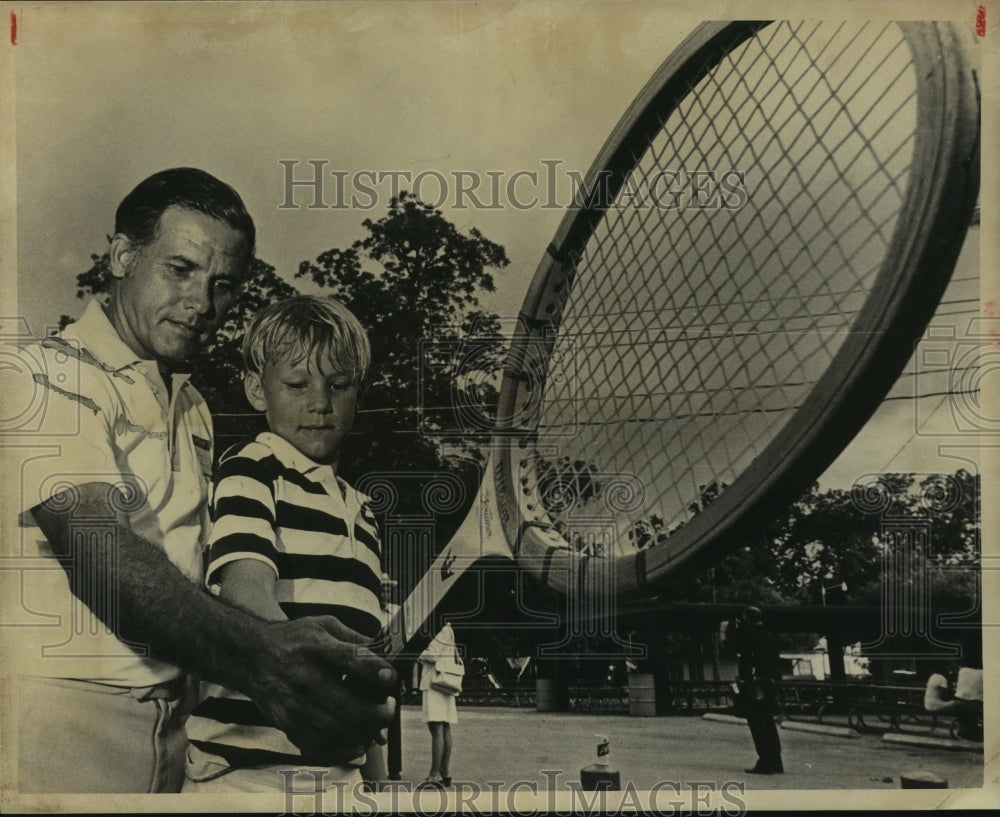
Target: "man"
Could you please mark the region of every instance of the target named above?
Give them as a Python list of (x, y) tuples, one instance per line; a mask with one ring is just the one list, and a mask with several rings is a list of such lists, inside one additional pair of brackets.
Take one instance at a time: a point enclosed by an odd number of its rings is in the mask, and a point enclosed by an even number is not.
[(34, 358), (44, 362), (32, 379), (45, 401), (42, 427), (32, 440), (42, 453), (22, 468), (22, 525), (38, 527), (24, 532), (22, 547), (35, 540), (49, 567), (35, 593), (75, 615), (69, 645), (40, 644), (22, 656), (19, 690), (19, 787), (21, 792), (179, 792), (183, 779), (185, 741), (182, 723), (190, 706), (191, 673), (244, 692), (301, 750), (335, 763), (359, 756), (391, 721), (395, 703), (388, 695), (396, 680), (392, 667), (360, 646), (362, 638), (329, 616), (268, 623), (203, 591), (203, 542), (207, 540), (207, 496), (212, 460), (212, 425), (204, 401), (188, 381), (185, 365), (213, 337), (248, 274), (256, 237), (253, 223), (236, 191), (202, 171), (183, 167), (158, 173), (139, 184), (119, 205), (109, 256), (115, 286), (106, 309), (94, 301), (62, 337), (42, 340)]
[(777, 711), (776, 684), (780, 677), (779, 641), (764, 625), (761, 610), (753, 605), (744, 610), (743, 624), (739, 638), (738, 684), (743, 702), (743, 708), (758, 756), (756, 764), (744, 771), (753, 774), (778, 774), (783, 772), (780, 740), (774, 717)]

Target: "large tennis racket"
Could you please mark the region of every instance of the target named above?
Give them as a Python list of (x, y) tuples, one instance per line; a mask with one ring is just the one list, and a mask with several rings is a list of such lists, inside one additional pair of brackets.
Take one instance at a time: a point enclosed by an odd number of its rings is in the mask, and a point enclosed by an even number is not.
[(581, 200), (567, 212), (530, 285), (504, 374), (492, 453), (479, 495), (465, 523), (403, 605), (390, 628), (391, 655), (428, 630), (426, 619), (463, 571), (492, 558), (512, 559), (556, 590), (596, 599), (640, 593), (720, 554), (752, 526), (780, 512), (828, 466), (873, 413), (910, 357), (947, 284), (978, 197), (979, 98), (971, 43), (952, 25), (928, 23), (859, 24), (814, 22), (703, 23), (662, 65), (626, 112), (592, 166)]

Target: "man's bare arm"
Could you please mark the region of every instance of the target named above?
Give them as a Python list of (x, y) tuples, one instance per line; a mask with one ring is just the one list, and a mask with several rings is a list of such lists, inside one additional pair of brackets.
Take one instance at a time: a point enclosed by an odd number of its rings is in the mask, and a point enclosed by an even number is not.
[[(115, 487), (105, 483), (91, 483), (75, 488), (76, 495), (61, 494), (33, 509), (33, 515), (56, 555), (63, 558), (75, 594), (124, 641), (148, 650), (150, 655), (247, 694), (303, 751), (331, 763), (350, 760), (360, 754), (391, 720), (394, 701), (384, 700), (396, 681), (393, 668), (362, 646), (364, 639), (331, 617), (315, 617), (289, 621), (267, 621), (216, 598), (181, 573), (158, 548), (132, 532), (125, 517), (113, 509), (122, 506)], [(117, 518), (113, 538), (86, 535), (96, 518), (105, 532), (109, 518)], [(102, 577), (97, 581), (80, 581), (81, 576)]]

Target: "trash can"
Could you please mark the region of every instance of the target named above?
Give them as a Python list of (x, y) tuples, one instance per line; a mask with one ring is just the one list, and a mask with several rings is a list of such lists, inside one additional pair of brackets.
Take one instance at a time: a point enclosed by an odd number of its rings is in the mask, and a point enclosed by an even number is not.
[(554, 679), (536, 678), (536, 711), (541, 712), (550, 712), (554, 711), (555, 705), (555, 686)]
[(629, 677), (629, 708), (631, 716), (642, 717), (656, 716), (655, 684), (654, 675), (650, 673), (630, 673)]

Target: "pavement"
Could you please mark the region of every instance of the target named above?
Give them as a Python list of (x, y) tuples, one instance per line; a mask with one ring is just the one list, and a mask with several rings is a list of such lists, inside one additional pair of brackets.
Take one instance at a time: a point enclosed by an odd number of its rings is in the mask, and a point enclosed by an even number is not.
[[(788, 810), (922, 810), (957, 807), (984, 809), (1000, 804), (1000, 753), (988, 741), (986, 751), (945, 749), (941, 738), (909, 745), (887, 741), (878, 733), (845, 736), (830, 728), (820, 731), (780, 729), (785, 774), (773, 776), (748, 775), (743, 771), (756, 760), (746, 723), (736, 718), (708, 719), (698, 716), (642, 717), (597, 714), (541, 713), (525, 708), (459, 706), (459, 723), (453, 727), (452, 787), (443, 791), (416, 788), (429, 769), (430, 737), (418, 704), (402, 707), (402, 779), (375, 795), (340, 791), (189, 795), (115, 795), (112, 802), (102, 795), (36, 796), (0, 792), (3, 813), (46, 812), (102, 813), (110, 811), (135, 814), (168, 810), (203, 814), (249, 812), (303, 817), (347, 813), (358, 815), (410, 812), (426, 817), (456, 813), (519, 815), (601, 813), (740, 817), (748, 812)], [(615, 792), (582, 792), (580, 770), (595, 763), (598, 734), (610, 741), (609, 772), (617, 773), (619, 785)], [(947, 789), (902, 789), (903, 780), (947, 782)]]
[[(454, 781), (488, 790), (491, 784), (537, 786), (539, 791), (566, 790), (579, 785), (581, 768), (595, 762), (597, 734), (610, 739), (610, 770), (618, 770), (623, 790), (629, 785), (641, 792), (677, 782), (689, 789), (696, 781), (720, 790), (724, 784), (743, 784), (746, 791), (783, 790), (893, 790), (899, 795), (901, 774), (927, 771), (947, 780), (949, 789), (981, 789), (984, 781), (984, 754), (950, 751), (935, 746), (903, 745), (883, 741), (881, 734), (845, 736), (781, 728), (785, 774), (772, 776), (749, 775), (743, 771), (756, 760), (746, 722), (708, 720), (698, 716), (642, 717), (537, 712), (531, 709), (460, 707), (458, 724), (454, 726), (451, 771)], [(402, 713), (402, 781), (414, 786), (429, 770), (430, 737), (418, 706), (406, 705)]]

